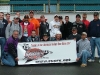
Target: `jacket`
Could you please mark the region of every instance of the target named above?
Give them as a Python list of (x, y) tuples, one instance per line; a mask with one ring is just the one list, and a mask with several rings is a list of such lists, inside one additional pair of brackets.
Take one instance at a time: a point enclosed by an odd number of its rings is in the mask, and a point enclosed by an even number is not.
[(3, 22), (4, 23), (0, 25), (0, 37), (5, 37), (5, 31), (8, 24), (7, 20), (3, 19), (2, 23)]
[[(28, 36), (31, 36), (32, 30), (34, 30), (34, 25), (33, 24), (29, 22), (27, 26), (28, 34)], [(24, 33), (24, 22), (21, 23), (22, 29), (22, 33)]]
[(72, 27), (76, 27), (78, 31), (78, 35), (79, 33), (81, 36), (82, 32), (87, 32), (87, 30), (85, 24), (83, 22), (79, 22), (79, 23), (74, 22)]
[(17, 46), (19, 39), (18, 38), (16, 39), (12, 38), (14, 37), (12, 36), (10, 37), (9, 37), (4, 47), (4, 51), (10, 53), (15, 59), (17, 56)]
[(39, 32), (40, 36), (40, 39), (43, 39), (43, 35), (44, 33), (48, 33), (49, 37), (50, 35), (49, 25), (46, 21), (45, 24), (42, 22), (40, 24)]
[(27, 42), (36, 42), (40, 41), (40, 40), (39, 36), (35, 36), (34, 38), (31, 36), (27, 38)]
[(13, 23), (15, 22), (13, 20), (11, 23), (7, 25), (5, 35), (6, 33), (6, 39), (7, 39), (11, 36), (12, 36), (14, 30), (18, 30), (19, 32), (19, 39), (21, 39), (22, 35), (22, 27), (19, 23), (17, 24)]
[(62, 39), (64, 39), (64, 41), (67, 37), (68, 39), (68, 37), (72, 32), (72, 24), (73, 23), (69, 22), (67, 23), (66, 23), (62, 25), (61, 24), (60, 30), (62, 33)]
[(88, 29), (88, 36), (91, 37), (100, 37), (100, 20), (98, 19), (99, 20), (94, 21), (96, 20), (91, 21), (89, 26)]

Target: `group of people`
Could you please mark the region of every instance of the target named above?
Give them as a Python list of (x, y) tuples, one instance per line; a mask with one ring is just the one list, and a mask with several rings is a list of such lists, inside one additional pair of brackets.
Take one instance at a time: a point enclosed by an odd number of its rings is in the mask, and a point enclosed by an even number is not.
[(98, 12), (94, 12), (93, 17), (94, 15), (94, 18), (90, 23), (87, 19), (87, 14), (85, 13), (84, 12), (82, 16), (83, 20), (81, 20), (81, 15), (79, 14), (76, 15), (76, 21), (72, 23), (72, 22), (69, 21), (69, 16), (65, 16), (65, 23), (62, 16), (58, 16), (57, 13), (54, 17), (54, 20), (49, 23), (46, 20), (44, 15), (41, 15), (40, 17), (40, 21), (39, 21), (35, 18), (34, 17), (34, 12), (30, 10), (29, 15), (25, 15), (23, 19), (20, 19), (20, 14), (18, 11), (15, 15), (12, 22), (10, 19), (10, 15), (8, 12), (5, 16), (6, 18), (4, 19), (4, 13), (2, 12), (0, 12), (0, 36), (1, 54), (1, 64), (4, 65), (13, 66), (17, 65), (18, 61), (17, 50), (17, 46), (18, 42), (32, 42), (49, 41), (58, 41), (71, 39), (69, 40), (75, 40), (77, 45), (77, 57), (76, 61), (82, 61), (81, 67), (86, 67), (87, 65), (87, 59), (90, 62), (94, 62), (95, 60), (94, 54), (95, 52), (95, 47), (97, 46), (98, 53), (99, 57), (99, 64), (100, 62), (100, 25), (99, 14)]

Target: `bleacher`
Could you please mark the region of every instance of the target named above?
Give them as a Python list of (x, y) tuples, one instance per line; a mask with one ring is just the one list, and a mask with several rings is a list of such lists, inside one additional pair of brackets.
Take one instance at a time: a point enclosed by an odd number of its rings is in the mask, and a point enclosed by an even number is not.
[[(99, 11), (100, 9), (100, 0), (59, 0), (60, 5), (59, 6), (59, 11), (75, 11), (73, 10), (78, 11)], [(48, 5), (48, 0), (9, 0), (11, 1), (7, 0), (1, 0), (0, 1), (2, 1), (2, 3), (5, 1), (9, 2), (7, 3), (11, 5), (11, 10), (16, 11), (27, 11), (31, 10), (40, 11), (45, 11), (43, 10), (47, 8), (43, 6), (45, 5), (42, 4)], [(57, 0), (50, 0), (50, 5), (55, 5), (57, 8)]]

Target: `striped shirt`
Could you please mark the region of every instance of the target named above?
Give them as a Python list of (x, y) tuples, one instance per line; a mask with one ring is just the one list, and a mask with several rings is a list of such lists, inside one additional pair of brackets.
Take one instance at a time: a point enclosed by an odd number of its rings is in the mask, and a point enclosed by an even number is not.
[(82, 50), (86, 50), (90, 52), (91, 54), (91, 50), (90, 41), (86, 38), (85, 40), (81, 39), (77, 42), (77, 46), (79, 49), (79, 54), (80, 52), (81, 54)]

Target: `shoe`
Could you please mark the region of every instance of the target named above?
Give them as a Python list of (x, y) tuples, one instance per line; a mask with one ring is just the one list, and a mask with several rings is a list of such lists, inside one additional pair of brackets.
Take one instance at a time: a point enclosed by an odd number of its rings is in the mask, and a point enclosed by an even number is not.
[(86, 64), (81, 64), (81, 67), (86, 67), (88, 65)]
[(94, 62), (96, 60), (89, 59), (88, 62)]
[(1, 59), (1, 63), (2, 67), (4, 64), (3, 64)]

